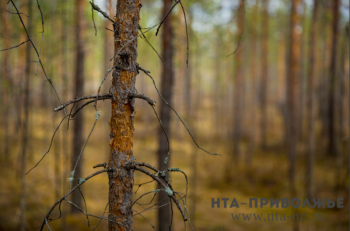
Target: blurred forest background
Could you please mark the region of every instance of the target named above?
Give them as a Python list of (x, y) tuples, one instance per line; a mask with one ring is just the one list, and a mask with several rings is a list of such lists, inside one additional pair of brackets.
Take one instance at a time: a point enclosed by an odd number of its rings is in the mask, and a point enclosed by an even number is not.
[[(248, 198), (289, 198), (293, 195), (299, 198), (344, 198), (344, 209), (300, 208), (297, 213), (324, 213), (324, 221), (303, 221), (298, 224), (299, 230), (349, 230), (349, 8), (349, 2), (334, 0), (303, 0), (297, 8), (298, 22), (291, 31), (292, 1), (282, 0), (245, 0), (245, 13), (242, 2), (235, 0), (187, 0), (182, 2), (186, 11), (189, 40), (189, 64), (187, 69), (186, 27), (181, 7), (177, 6), (172, 14), (174, 56), (173, 61), (174, 78), (172, 104), (192, 132), (200, 146), (222, 156), (211, 156), (198, 149), (175, 114), (171, 112), (171, 167), (180, 167), (190, 178), (188, 207), (193, 224), (197, 230), (293, 230), (292, 221), (233, 221), (230, 213), (281, 213), (292, 214), (291, 208), (211, 208), (211, 198), (236, 198), (238, 202), (248, 202)], [(26, 44), (0, 53), (0, 186), (0, 230), (19, 230), (21, 221), (25, 221), (25, 230), (35, 230), (53, 204), (68, 190), (72, 151), (75, 143), (74, 120), (70, 121), (69, 130), (66, 120), (57, 132), (50, 151), (43, 161), (24, 178), (24, 173), (36, 164), (49, 148), (53, 134), (64, 115), (52, 110), (60, 105), (41, 68), (37, 68), (37, 57), (34, 50)], [(63, 103), (77, 96), (96, 94), (106, 70), (112, 66), (113, 49), (113, 28), (111, 23), (95, 11), (96, 35), (89, 1), (40, 1), (46, 29), (42, 35), (41, 16), (35, 1), (21, 0), (15, 2), (36, 46), (41, 49), (41, 60)], [(147, 102), (136, 100), (134, 155), (138, 161), (156, 165), (157, 159), (159, 122)], [(94, 172), (93, 166), (107, 161), (109, 156), (109, 137), (110, 101), (98, 101), (102, 115), (83, 153), (82, 176), (87, 176)], [(12, 47), (28, 40), (12, 5), (1, 0), (0, 49)], [(108, 199), (108, 178), (103, 174), (81, 186), (89, 213), (102, 215)], [(100, 219), (90, 218), (91, 228), (83, 214), (71, 213), (68, 204), (62, 203), (62, 219), (50, 223), (54, 230), (91, 230)], [(159, 87), (163, 62), (145, 40), (140, 38), (138, 46), (138, 64), (152, 72)], [(140, 25), (145, 29), (160, 21), (163, 4), (162, 0), (142, 0)], [(160, 102), (151, 80), (141, 72), (136, 81), (136, 90)], [(81, 111), (82, 141), (86, 139), (94, 121), (94, 109), (92, 104)], [(96, 4), (113, 17), (115, 13), (115, 0), (94, 0)], [(154, 230), (142, 216), (134, 216), (133, 230)], [(153, 30), (145, 35), (157, 51), (161, 53), (161, 37)], [(171, 178), (175, 187), (185, 191), (184, 176), (173, 174)], [(180, 215), (176, 210), (173, 230), (185, 230)], [(82, 95), (76, 95), (76, 71), (81, 72)], [(151, 222), (156, 224), (157, 210), (150, 210), (143, 214)], [(83, 65), (77, 69), (77, 52), (83, 50)], [(136, 195), (154, 189), (154, 184), (141, 187)], [(136, 184), (147, 181), (146, 176), (135, 173)], [(107, 93), (111, 84), (109, 76), (101, 92)], [(97, 230), (107, 229), (107, 222), (103, 220)], [(82, 15), (77, 29), (76, 14)], [(229, 56), (239, 44), (236, 54)], [(81, 32), (80, 40), (76, 36), (77, 30)], [(298, 42), (291, 44), (292, 36)], [(57, 208), (53, 215), (60, 216)], [(294, 110), (289, 111), (290, 102)], [(244, 24), (244, 34), (240, 39)]]

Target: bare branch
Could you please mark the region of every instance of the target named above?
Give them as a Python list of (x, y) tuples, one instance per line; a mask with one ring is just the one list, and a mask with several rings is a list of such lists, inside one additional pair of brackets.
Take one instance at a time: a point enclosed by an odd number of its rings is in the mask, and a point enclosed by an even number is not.
[(103, 164), (98, 164), (92, 167), (95, 168), (102, 167), (106, 168), (107, 164), (108, 163), (101, 163)]
[(20, 12), (21, 13), (14, 13), (7, 10), (4, 10), (7, 12), (11, 14), (22, 14), (26, 16), (26, 17), (30, 17), (29, 16), (25, 14)]
[[(137, 163), (132, 163), (130, 164), (125, 166), (125, 167), (130, 169), (134, 169), (143, 173), (150, 176), (153, 179), (159, 183), (164, 189), (169, 188), (170, 188), (170, 184), (168, 182), (168, 185), (160, 178), (154, 174), (153, 174), (145, 169), (138, 166)], [(169, 196), (174, 202), (177, 206), (179, 210), (182, 215), (184, 221), (187, 221), (187, 218), (180, 204), (173, 193), (167, 195), (169, 195)], [(149, 165), (147, 165), (153, 169), (155, 169), (155, 168)], [(159, 172), (157, 169), (155, 170), (158, 172)]]
[(103, 218), (102, 218), (109, 204), (109, 201), (106, 205), (106, 206), (101, 216), (101, 218), (94, 228), (93, 227), (93, 231), (96, 229), (101, 222)]
[[(74, 118), (77, 113), (83, 108), (89, 104), (95, 102), (99, 100), (94, 99), (96, 100), (91, 100), (85, 103), (81, 106), (72, 114), (70, 114), (71, 118)], [(104, 100), (103, 98), (102, 100)]]
[(156, 35), (157, 37), (160, 28), (163, 23), (172, 11), (175, 6), (179, 3), (180, 3), (180, 0), (179, 0), (177, 1), (176, 1), (166, 15), (159, 24), (158, 29), (157, 27)]
[(199, 146), (195, 139), (194, 138), (190, 131), (186, 125), (183, 121), (181, 117), (179, 116), (177, 112), (162, 96), (159, 91), (153, 78), (149, 73), (151, 72), (144, 69), (139, 66), (137, 68), (142, 71), (148, 76), (151, 78), (156, 89), (158, 94), (163, 101), (173, 110), (184, 126), (187, 130), (192, 139), (198, 148), (211, 155), (219, 155), (221, 154), (213, 153), (212, 153), (206, 150)]
[[(81, 151), (75, 164), (72, 172), (74, 173), (79, 162), (83, 152), (86, 146), (93, 131), (95, 127), (98, 120), (98, 118), (96, 118), (92, 128), (84, 144), (84, 146), (83, 146)], [(71, 182), (70, 180), (70, 185), (69, 189), (71, 186), (72, 180)]]
[(240, 37), (236, 48), (233, 53), (230, 54), (225, 57), (228, 57), (236, 53), (239, 47), (244, 31), (245, 23), (245, 15), (246, 13), (245, 4), (244, 0), (242, 0), (243, 4), (244, 14), (243, 23), (243, 27), (242, 32)]
[[(47, 220), (52, 212), (59, 203), (64, 200), (74, 191), (88, 180), (95, 176), (105, 172), (110, 171), (109, 169), (105, 169), (98, 171), (92, 174), (85, 178), (83, 179), (86, 181), (83, 181), (79, 184), (78, 184), (70, 190), (54, 204), (45, 217), (40, 230), (43, 230), (44, 227), (47, 221)], [(91, 216), (90, 213), (89, 216)]]
[(136, 93), (130, 92), (128, 95), (129, 98), (138, 98), (143, 99), (148, 102), (151, 106), (155, 106), (156, 104), (156, 102), (154, 100), (147, 96), (143, 94)]
[(2, 51), (4, 51), (16, 48), (24, 44), (29, 41), (31, 40), (25, 40), (27, 41), (23, 42), (20, 44), (13, 47), (8, 48), (1, 50), (0, 49), (0, 53)]
[(187, 46), (187, 59), (186, 61), (187, 67), (188, 69), (189, 59), (189, 39), (187, 25), (187, 21), (185, 12), (184, 7), (181, 1), (180, 0), (180, 4), (183, 12), (185, 23), (186, 32)]
[(45, 222), (49, 230), (52, 231), (47, 221), (47, 218), (45, 218)]
[[(92, 19), (95, 31), (95, 37), (97, 35), (97, 31), (96, 24), (94, 18), (94, 9), (93, 6), (91, 11), (92, 15)], [(92, 4), (94, 4), (94, 0), (92, 0), (92, 3), (90, 2)]]
[(54, 132), (53, 136), (52, 137), (50, 145), (48, 150), (37, 163), (38, 164), (34, 164), (36, 165), (30, 169), (26, 174), (26, 175), (30, 172), (36, 167), (38, 166), (38, 165), (44, 158), (49, 152), (51, 148), (53, 141), (54, 138), (56, 133), (61, 125), (65, 118), (67, 118), (67, 116), (63, 116), (65, 117), (63, 118)]
[(134, 212), (138, 213), (135, 215), (140, 215), (142, 217), (151, 225), (154, 230), (156, 230), (154, 225), (144, 216), (140, 213), (134, 209), (133, 212)]
[[(56, 90), (51, 80), (47, 75), (41, 60), (40, 58), (40, 54), (37, 49), (30, 37), (30, 36), (25, 26), (19, 11), (16, 6), (13, 0), (9, 0), (9, 2), (11, 2), (15, 9), (22, 25), (25, 31), (28, 38), (28, 39), (32, 45), (38, 57), (38, 62), (39, 62), (41, 66), (47, 81), (50, 83), (53, 89), (54, 90), (58, 100), (60, 103), (61, 105), (62, 103)], [(40, 6), (39, 5), (38, 0), (37, 0), (38, 6), (41, 12)], [(66, 115), (67, 117), (67, 115), (64, 109), (65, 116)], [(44, 23), (42, 19), (42, 21), (42, 26)]]
[[(164, 127), (163, 126), (163, 125), (160, 118), (157, 113), (153, 105), (151, 105), (154, 112), (157, 117), (159, 122), (164, 134), (166, 137), (168, 145), (168, 156), (170, 156), (170, 142), (167, 134)], [(165, 161), (167, 162), (167, 158), (169, 157), (164, 158), (166, 159)]]
[[(39, 0), (37, 0), (37, 5), (41, 15), (42, 29), (42, 37), (41, 41), (40, 50), (38, 56), (38, 60), (40, 61), (41, 52), (43, 43), (44, 33), (44, 23), (43, 14), (41, 10), (40, 3), (39, 5)], [(36, 69), (36, 74), (37, 76), (39, 66), (39, 61)]]
[(103, 11), (96, 5), (92, 2), (89, 2), (94, 10), (95, 10), (102, 14), (105, 18), (109, 20), (110, 20), (114, 25), (115, 21), (111, 19), (107, 13)]
[(71, 104), (74, 103), (78, 102), (82, 100), (90, 99), (94, 98), (98, 100), (101, 100), (108, 99), (112, 98), (112, 95), (108, 93), (106, 93), (99, 96), (95, 95), (91, 95), (80, 97), (76, 97), (76, 98), (69, 101), (61, 105), (54, 109), (55, 112), (59, 111)]
[[(161, 61), (162, 61), (163, 65), (165, 65), (165, 64), (159, 53), (157, 51), (151, 44), (148, 40), (144, 34), (143, 36), (140, 37), (143, 38), (155, 52)], [(141, 26), (139, 24), (139, 29), (141, 32), (142, 33), (143, 33), (142, 30)]]

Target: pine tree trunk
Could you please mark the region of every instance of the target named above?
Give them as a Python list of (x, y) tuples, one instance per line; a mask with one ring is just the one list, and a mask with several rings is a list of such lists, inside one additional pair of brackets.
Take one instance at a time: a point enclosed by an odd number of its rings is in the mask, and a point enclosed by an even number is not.
[[(301, 22), (300, 17), (303, 12), (302, 0), (292, 0), (291, 23), (291, 32), (289, 58), (289, 72), (287, 78), (288, 85), (287, 90), (287, 103), (288, 139), (288, 145), (289, 159), (290, 163), (289, 170), (290, 194), (292, 199), (296, 196), (295, 177), (296, 156), (297, 144), (298, 110), (298, 101), (299, 85), (300, 63), (299, 64), (300, 56), (300, 48), (301, 26)], [(298, 223), (293, 221), (293, 230), (295, 231), (299, 230)]]
[[(26, 58), (25, 75), (24, 98), (24, 115), (23, 119), (24, 119), (22, 131), (22, 142), (21, 165), (21, 202), (20, 209), (21, 207), (20, 226), (20, 231), (26, 231), (26, 219), (25, 215), (26, 207), (26, 182), (25, 178), (26, 166), (26, 160), (28, 145), (28, 124), (29, 118), (30, 96), (30, 84), (31, 64), (30, 59), (32, 46), (29, 42), (26, 45)], [(33, 0), (28, 0), (27, 5), (28, 14), (32, 16), (32, 6)], [(32, 24), (32, 18), (28, 18), (28, 22), (27, 29), (28, 33), (31, 34), (33, 25)]]
[[(9, 121), (9, 107), (10, 99), (9, 89), (11, 88), (10, 83), (10, 73), (8, 64), (9, 62), (9, 55), (12, 50), (4, 51), (2, 53), (3, 60), (2, 61), (2, 71), (0, 83), (0, 102), (2, 103), (1, 120), (4, 130), (4, 138), (2, 144), (0, 144), (0, 150), (3, 156), (0, 157), (7, 161), (10, 155), (10, 145), (9, 140), (10, 142)], [(2, 13), (0, 14), (1, 18), (2, 31), (3, 43), (2, 43), (4, 48), (9, 48), (10, 46), (9, 37), (8, 32), (9, 34), (9, 25), (8, 14), (5, 10), (7, 5), (5, 1), (1, 1), (1, 9)]]
[[(257, 27), (254, 22), (258, 21), (257, 20), (257, 15), (258, 3), (257, 0), (253, 8), (252, 21), (252, 28), (250, 44), (251, 48), (251, 57), (250, 78), (251, 83), (250, 92), (251, 101), (250, 104), (251, 109), (250, 120), (250, 124), (251, 128), (255, 128), (256, 126), (256, 91), (256, 86), (257, 64), (256, 53), (257, 49)], [(254, 155), (255, 150), (256, 138), (256, 133), (255, 129), (250, 129), (249, 136), (249, 147), (247, 155), (245, 161), (247, 166), (250, 167), (252, 163), (252, 159)]]
[[(61, 53), (61, 71), (62, 79), (63, 95), (68, 97), (68, 69), (67, 71), (68, 63), (67, 47), (68, 37), (67, 27), (68, 23), (68, 13), (69, 13), (67, 5), (67, 0), (61, 0), (62, 7), (61, 5), (62, 9), (60, 17), (61, 23), (62, 42)], [(63, 180), (65, 176), (69, 175), (69, 165), (63, 163), (69, 163), (69, 153), (68, 149), (69, 145), (67, 130), (65, 133), (61, 132), (61, 140), (63, 156), (61, 172), (62, 178)], [(62, 207), (62, 217), (61, 230), (66, 230), (67, 226), (66, 217), (68, 209), (67, 207)], [(61, 183), (61, 194), (64, 194), (66, 190), (66, 184)]]
[[(163, 66), (161, 78), (161, 93), (164, 99), (170, 104), (172, 104), (172, 96), (174, 79), (173, 62), (173, 56), (174, 52), (173, 47), (173, 36), (172, 15), (170, 14), (164, 22), (162, 26), (162, 33), (161, 38), (162, 54), (162, 58), (165, 64)], [(158, 170), (164, 170), (168, 168), (170, 160), (165, 161), (168, 157), (168, 146), (167, 141), (162, 129), (159, 127), (158, 134), (158, 142), (159, 146), (158, 153)], [(169, 230), (170, 222), (171, 218), (170, 209), (169, 203), (168, 205), (158, 208), (158, 230)], [(160, 103), (160, 118), (162, 122), (164, 129), (167, 134), (169, 139), (171, 138), (170, 129), (170, 109), (162, 100)], [(172, 1), (167, 0), (163, 0), (162, 19), (168, 13), (172, 5)], [(163, 201), (159, 204), (162, 205), (168, 203), (168, 199), (163, 200), (168, 197), (164, 191), (160, 191), (158, 197), (158, 202)]]
[(314, 157), (315, 134), (314, 127), (314, 95), (315, 89), (314, 91), (315, 73), (315, 47), (317, 19), (317, 15), (319, 0), (314, 0), (314, 7), (312, 17), (312, 22), (310, 35), (309, 46), (309, 56), (308, 79), (307, 103), (308, 125), (308, 149), (307, 159), (306, 182), (306, 193), (308, 198), (312, 198), (314, 189), (313, 185), (314, 185), (313, 179)]
[(328, 102), (328, 120), (329, 118), (328, 127), (328, 141), (329, 139), (328, 148), (328, 154), (332, 156), (336, 156), (337, 152), (336, 137), (337, 137), (335, 117), (335, 106), (336, 102), (335, 95), (336, 82), (337, 82), (336, 78), (337, 72), (336, 74), (337, 68), (337, 48), (338, 44), (339, 16), (339, 7), (340, 5), (339, 0), (333, 0), (332, 3), (333, 11), (332, 40), (331, 56), (330, 75)]
[[(76, 19), (75, 32), (76, 54), (76, 59), (74, 86), (75, 88), (74, 93), (74, 97), (80, 97), (84, 95), (84, 63), (85, 59), (84, 42), (84, 38), (85, 22), (84, 18), (85, 0), (76, 0), (76, 6), (75, 11)], [(81, 112), (75, 116), (75, 120), (73, 122), (73, 141), (72, 139), (73, 146), (73, 150), (71, 162), (71, 166), (75, 166), (75, 164), (80, 154), (84, 142), (83, 137), (83, 130), (84, 122), (83, 113)], [(82, 198), (80, 192), (76, 189), (72, 194), (72, 202), (81, 208), (82, 206)], [(74, 175), (75, 179), (81, 178), (82, 174), (83, 158), (81, 158), (79, 163), (76, 168)], [(71, 208), (71, 212), (76, 213), (81, 212), (73, 206)], [(74, 108), (79, 108), (82, 103), (77, 103)]]
[[(237, 164), (239, 160), (240, 156), (240, 149), (239, 147), (241, 139), (241, 119), (242, 111), (241, 113), (242, 105), (242, 100), (243, 76), (242, 78), (243, 68), (243, 43), (241, 40), (240, 46), (234, 55), (235, 74), (234, 75), (234, 126), (233, 133), (234, 149), (233, 151), (234, 163)], [(241, 0), (240, 3), (237, 14), (238, 20), (237, 19), (238, 28), (238, 32), (236, 38), (237, 42), (240, 37), (243, 29), (244, 11), (244, 4)]]
[(108, 165), (113, 170), (108, 173), (109, 181), (109, 212), (108, 219), (121, 223), (121, 226), (114, 222), (108, 221), (108, 230), (128, 231), (132, 230), (133, 213), (132, 208), (132, 201), (134, 178), (133, 170), (129, 170), (123, 169), (127, 162), (134, 161), (133, 153), (134, 131), (133, 124), (135, 111), (134, 108), (134, 99), (128, 100), (128, 94), (136, 92), (135, 85), (137, 70), (137, 65), (136, 61), (137, 57), (137, 40), (134, 40), (119, 52), (119, 51), (131, 38), (135, 38), (138, 34), (138, 29), (141, 4), (139, 0), (119, 0), (117, 3), (114, 30), (114, 36), (115, 56), (118, 52), (118, 56), (114, 58), (114, 65), (118, 64), (118, 67), (113, 70), (112, 79), (112, 87), (113, 97), (111, 101), (112, 110), (110, 124), (110, 156)]
[(262, 22), (261, 29), (262, 27), (261, 50), (261, 77), (260, 94), (261, 92), (260, 101), (261, 99), (260, 105), (260, 109), (261, 117), (260, 121), (261, 133), (261, 147), (262, 149), (266, 149), (267, 127), (267, 94), (268, 90), (267, 89), (268, 67), (268, 39), (269, 29), (268, 24), (269, 20), (268, 7), (268, 0), (263, 0), (262, 5)]

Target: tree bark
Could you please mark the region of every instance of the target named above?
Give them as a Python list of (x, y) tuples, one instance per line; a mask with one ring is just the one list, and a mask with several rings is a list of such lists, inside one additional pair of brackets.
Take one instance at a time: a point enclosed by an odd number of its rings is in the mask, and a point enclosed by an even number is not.
[(335, 106), (336, 102), (335, 95), (335, 90), (337, 79), (336, 75), (337, 67), (336, 69), (337, 61), (337, 51), (338, 41), (339, 19), (339, 7), (340, 5), (339, 0), (335, 0), (332, 2), (333, 12), (332, 38), (331, 59), (330, 72), (330, 76), (328, 102), (328, 120), (329, 118), (328, 127), (328, 141), (329, 139), (328, 148), (328, 154), (332, 156), (337, 156), (337, 151), (336, 138), (337, 136), (335, 118)]
[[(174, 50), (173, 49), (173, 34), (172, 15), (171, 12), (164, 22), (162, 26), (162, 36), (161, 40), (162, 52), (162, 57), (164, 64), (162, 69), (161, 80), (161, 93), (164, 99), (170, 104), (172, 104), (172, 98), (174, 78), (173, 63)], [(166, 138), (161, 127), (158, 131), (158, 142), (159, 146), (158, 153), (158, 170), (164, 170), (168, 168), (170, 161), (170, 157), (168, 154), (168, 146)], [(170, 209), (170, 204), (163, 206), (158, 209), (158, 230), (169, 230), (170, 222), (171, 218)], [(170, 125), (170, 108), (161, 100), (160, 107), (160, 117), (165, 131), (170, 141), (171, 136)], [(167, 0), (163, 0), (162, 18), (164, 18), (169, 11), (172, 5), (172, 1)], [(167, 195), (164, 191), (160, 191), (158, 197), (158, 202), (162, 205), (168, 203)]]
[(261, 119), (260, 117), (261, 147), (262, 149), (266, 149), (267, 127), (267, 96), (268, 88), (267, 90), (268, 66), (268, 39), (269, 29), (268, 25), (269, 21), (268, 6), (268, 0), (262, 0), (262, 19), (261, 26), (262, 30), (261, 45), (261, 74), (260, 95), (261, 93), (260, 100), (260, 107)]
[[(75, 13), (76, 17), (75, 34), (76, 50), (76, 54), (75, 63), (76, 61), (75, 72), (74, 86), (75, 88), (74, 93), (74, 97), (79, 97), (84, 95), (84, 69), (85, 53), (84, 49), (85, 25), (84, 14), (85, 0), (76, 0), (76, 6)], [(73, 122), (73, 141), (72, 139), (73, 146), (71, 163), (73, 167), (74, 166), (80, 154), (80, 152), (83, 146), (83, 132), (84, 122), (83, 113), (81, 112), (75, 116), (75, 120)], [(72, 202), (81, 208), (82, 206), (82, 198), (80, 192), (77, 190), (72, 193)], [(79, 163), (76, 168), (74, 176), (75, 179), (81, 178), (82, 174), (83, 158), (81, 158)], [(76, 213), (80, 212), (76, 207), (72, 206), (71, 208), (71, 212)], [(75, 106), (76, 108), (80, 107), (81, 103), (77, 103)]]
[(310, 34), (309, 45), (309, 56), (308, 79), (307, 103), (308, 125), (308, 145), (306, 177), (306, 193), (308, 198), (313, 198), (314, 184), (313, 180), (314, 158), (315, 135), (314, 126), (314, 101), (315, 69), (315, 44), (316, 38), (317, 18), (317, 14), (318, 10), (319, 0), (314, 0), (314, 5), (312, 17), (312, 22)]
[(116, 8), (116, 12), (114, 28), (114, 39), (115, 53), (114, 64), (119, 66), (113, 70), (112, 79), (112, 89), (113, 97), (111, 101), (112, 110), (110, 124), (110, 156), (108, 165), (113, 170), (108, 173), (109, 181), (109, 212), (108, 219), (119, 222), (122, 225), (109, 221), (108, 226), (109, 230), (128, 231), (132, 230), (132, 218), (133, 214), (132, 205), (132, 199), (134, 179), (133, 170), (128, 170), (124, 169), (125, 163), (134, 161), (133, 153), (134, 131), (133, 125), (135, 112), (134, 105), (134, 99), (128, 100), (128, 93), (136, 93), (135, 85), (137, 70), (137, 38), (123, 48), (123, 50), (119, 51), (131, 38), (135, 38), (138, 34), (139, 19), (141, 4), (139, 0), (118, 0)]

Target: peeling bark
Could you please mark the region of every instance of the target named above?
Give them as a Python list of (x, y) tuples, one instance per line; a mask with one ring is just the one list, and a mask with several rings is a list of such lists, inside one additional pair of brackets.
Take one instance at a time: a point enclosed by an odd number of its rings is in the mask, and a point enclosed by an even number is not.
[[(136, 61), (137, 55), (137, 40), (134, 40), (119, 52), (118, 56), (114, 58), (114, 65), (118, 64), (118, 68), (113, 69), (112, 85), (111, 92), (114, 94), (111, 101), (112, 105), (112, 112), (110, 123), (110, 150), (109, 167), (113, 170), (108, 173), (109, 181), (109, 214), (108, 219), (119, 222), (121, 225), (110, 221), (108, 225), (109, 230), (127, 231), (132, 229), (132, 196), (134, 180), (133, 170), (124, 168), (125, 165), (135, 160), (133, 156), (133, 118), (135, 113), (134, 104), (135, 99), (129, 99), (128, 94), (136, 92), (135, 85), (137, 70), (137, 65)], [(114, 38), (115, 54), (117, 54), (121, 47), (127, 43), (131, 39), (138, 35), (139, 16), (141, 5), (140, 0), (120, 0), (117, 4), (117, 10), (115, 18), (114, 33)]]

